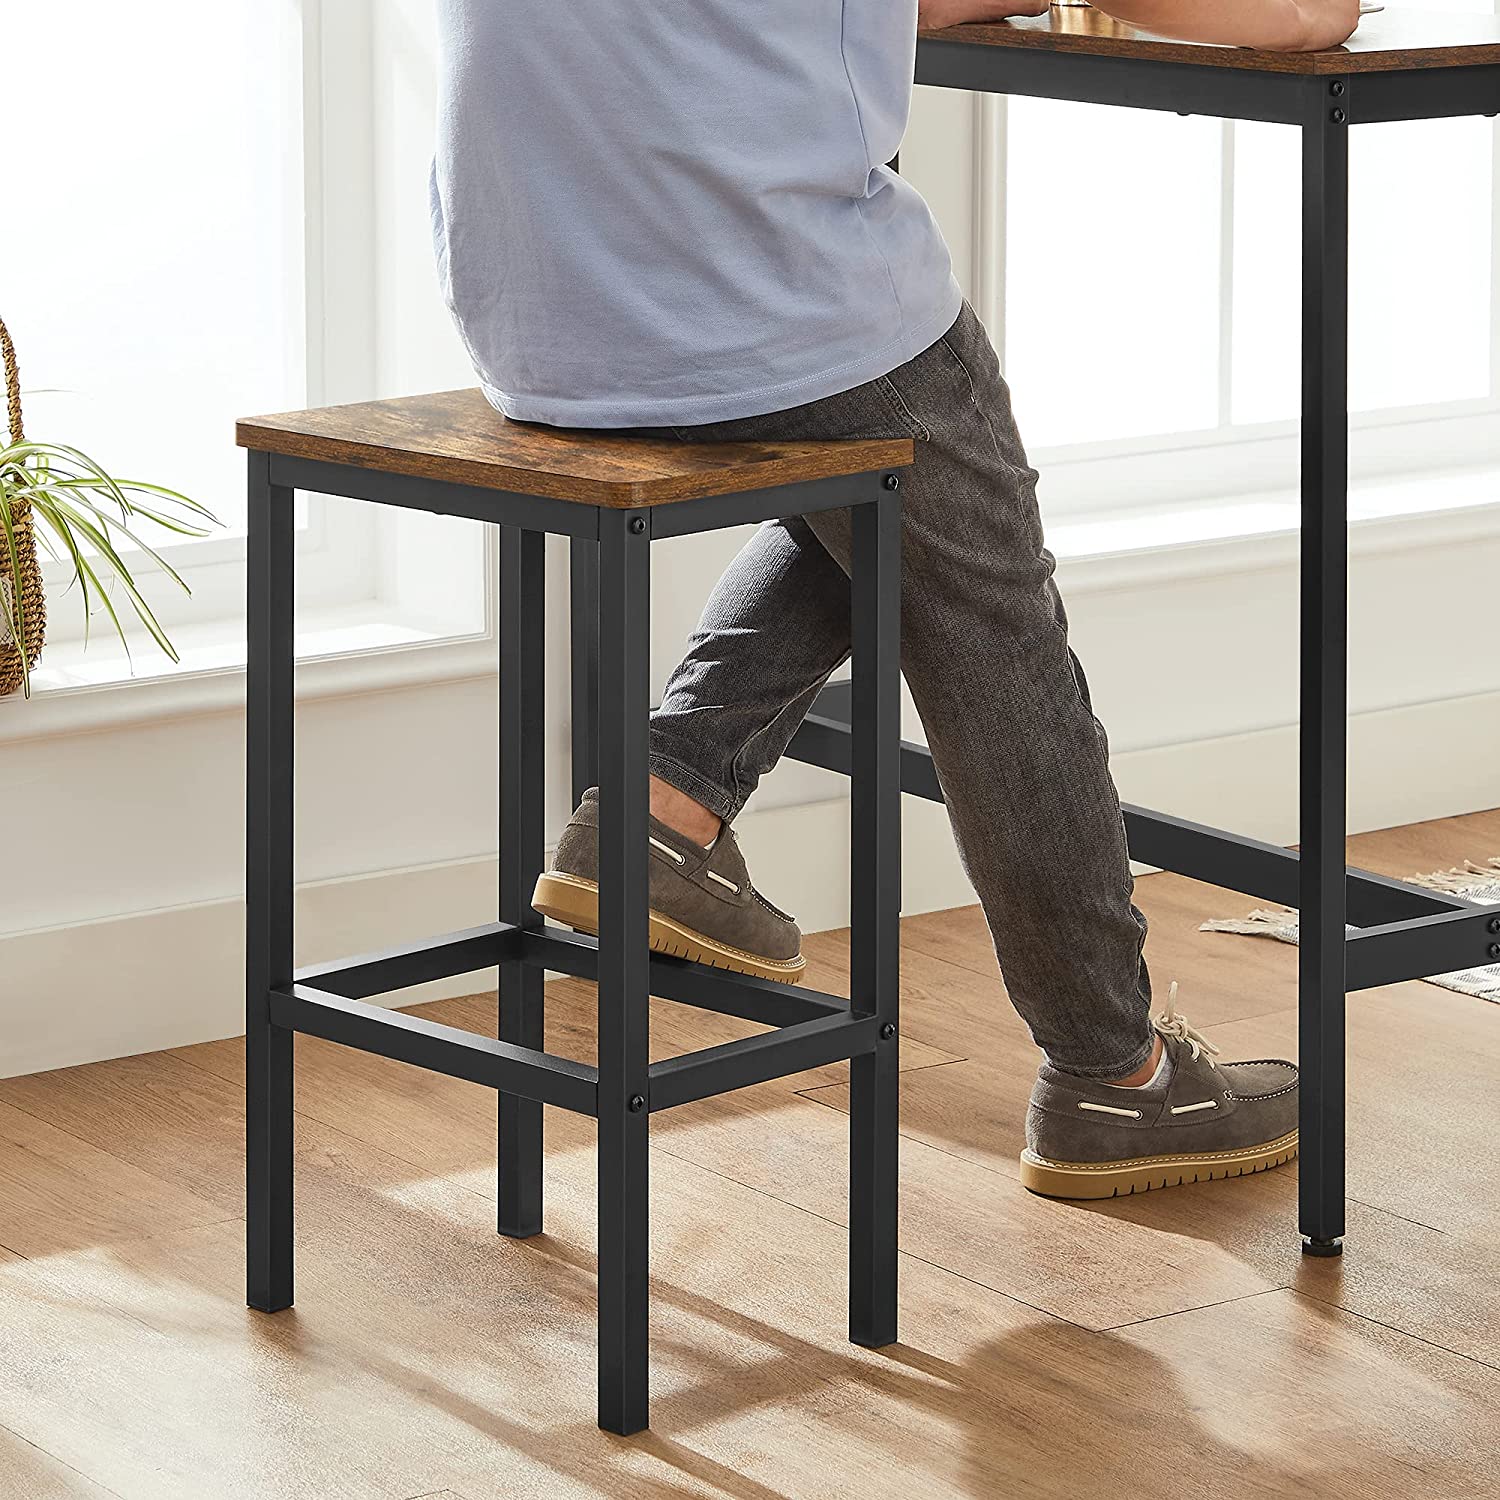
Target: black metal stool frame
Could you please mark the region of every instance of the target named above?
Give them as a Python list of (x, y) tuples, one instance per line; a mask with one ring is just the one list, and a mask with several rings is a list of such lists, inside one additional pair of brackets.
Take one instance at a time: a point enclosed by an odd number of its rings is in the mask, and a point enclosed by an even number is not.
[[(896, 1339), (900, 836), (900, 475), (890, 469), (630, 510), (482, 488), (252, 450), (249, 459), (246, 1021), (247, 1302), (268, 1314), (293, 1304), (293, 1033), (312, 1035), (487, 1086), (498, 1091), (498, 1232), (521, 1239), (542, 1230), (542, 1104), (594, 1116), (598, 1122), (598, 1417), (601, 1428), (625, 1435), (648, 1426), (648, 1128), (652, 1112), (850, 1058), (850, 1340), (874, 1348)], [(647, 941), (650, 544), (657, 539), (848, 506), (853, 524), (851, 733), (851, 1000), (650, 954)], [(300, 971), (293, 969), (294, 493), (299, 489), (500, 524), (500, 920), (482, 927)], [(528, 902), (543, 861), (544, 534), (568, 535), (575, 559), (575, 779), (600, 785), (600, 934), (597, 940), (546, 925)], [(493, 966), (500, 971), (498, 1039), (481, 1036), (368, 1003), (369, 997)], [(648, 1060), (649, 993), (776, 1028), (651, 1065)], [(544, 1051), (542, 984), (547, 969), (598, 980), (598, 1067)]]

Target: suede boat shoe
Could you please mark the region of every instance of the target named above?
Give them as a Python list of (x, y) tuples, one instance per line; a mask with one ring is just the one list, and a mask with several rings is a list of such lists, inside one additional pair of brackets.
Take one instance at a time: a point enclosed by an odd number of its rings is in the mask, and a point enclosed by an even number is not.
[(1027, 1146), (1020, 1158), (1022, 1184), (1036, 1194), (1069, 1199), (1107, 1198), (1182, 1184), (1252, 1174), (1283, 1164), (1298, 1154), (1298, 1069), (1285, 1060), (1215, 1062), (1216, 1049), (1175, 1010), (1175, 983), (1164, 1012), (1151, 1023), (1162, 1038), (1165, 1060), (1154, 1081), (1142, 1087), (1119, 1087), (1068, 1074), (1044, 1063), (1032, 1094), (1026, 1124)]
[[(726, 823), (713, 845), (706, 849), (653, 817), (649, 818), (649, 940), (651, 950), (763, 978), (797, 983), (805, 970), (798, 926), (792, 917), (773, 906), (753, 886), (732, 829)], [(560, 839), (551, 870), (539, 878), (531, 904), (541, 914), (584, 933), (597, 934), (599, 921), (599, 835), (597, 789), (590, 788)]]

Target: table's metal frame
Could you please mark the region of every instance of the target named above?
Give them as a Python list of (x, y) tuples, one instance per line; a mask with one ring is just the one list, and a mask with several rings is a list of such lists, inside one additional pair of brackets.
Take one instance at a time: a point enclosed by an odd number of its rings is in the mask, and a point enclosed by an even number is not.
[[(599, 1424), (625, 1435), (648, 1425), (648, 1125), (653, 1112), (850, 1058), (850, 1340), (874, 1348), (896, 1339), (900, 836), (900, 476), (889, 470), (627, 511), (251, 451), (249, 455), (246, 1024), (247, 1302), (269, 1313), (293, 1304), (293, 1035), (298, 1031), (494, 1088), (498, 1093), (498, 1232), (520, 1239), (542, 1231), (542, 1104), (598, 1119)], [(853, 942), (849, 999), (649, 954), (647, 940), (650, 545), (656, 539), (846, 506), (853, 510), (853, 681), (840, 743), (852, 774), (851, 878)], [(304, 970), (293, 970), (294, 491), (301, 489), (500, 524), (500, 880), (497, 923)], [(543, 534), (568, 535), (580, 587), (573, 600), (577, 772), (598, 765), (601, 904), (598, 940), (546, 925), (529, 900), (543, 863)], [(498, 1040), (367, 1003), (370, 997), (494, 966), (500, 970)], [(648, 1061), (648, 992), (776, 1029), (652, 1064)], [(598, 980), (598, 1067), (544, 1051), (543, 975), (549, 969)]]
[[(1124, 810), (1133, 858), (1301, 910), (1299, 992), (1301, 1069), (1300, 1226), (1306, 1253), (1340, 1254), (1344, 1235), (1345, 992), (1500, 960), (1500, 916), (1473, 904), (1346, 867), (1348, 128), (1356, 124), (1500, 112), (1500, 66), (1445, 67), (1337, 76), (1310, 76), (1121, 56), (1057, 52), (923, 38), (918, 51), (919, 84), (1288, 124), (1301, 128), (1303, 238), (1301, 504), (1300, 858), (1295, 852), (1132, 806)], [(840, 770), (848, 765), (845, 689), (829, 687), (788, 751), (796, 758)], [(903, 745), (903, 790), (942, 801), (926, 747)]]
[[(1349, 992), (1500, 960), (1500, 915), (1488, 907), (1345, 866), (1349, 668), (1349, 126), (1500, 112), (1500, 65), (1422, 69), (1350, 75), (1280, 74), (1214, 63), (1168, 63), (1153, 58), (992, 45), (948, 37), (922, 37), (915, 60), (918, 84), (1299, 126), (1302, 131), (1302, 439), (1301, 748), (1299, 755), (1300, 853), (1140, 807), (1124, 808), (1132, 858), (1301, 909), (1299, 1036), (1302, 1069), (1301, 1228), (1304, 1253), (1337, 1257), (1344, 1245), (1344, 1003)], [(849, 768), (847, 688), (836, 683), (823, 690), (786, 754), (840, 772)], [(943, 801), (926, 747), (908, 742), (901, 747), (901, 787), (913, 795)], [(575, 606), (587, 616), (592, 585), (585, 558), (572, 571)], [(586, 766), (586, 725), (574, 707), (574, 763)]]

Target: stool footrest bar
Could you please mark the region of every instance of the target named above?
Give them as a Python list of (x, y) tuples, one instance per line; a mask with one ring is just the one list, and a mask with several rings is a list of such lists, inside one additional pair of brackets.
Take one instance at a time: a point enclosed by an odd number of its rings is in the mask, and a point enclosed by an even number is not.
[(880, 1040), (881, 1019), (877, 1016), (826, 1016), (655, 1063), (650, 1067), (650, 1109), (655, 1112), (874, 1051)]
[(272, 1024), (593, 1117), (597, 1112), (597, 1069), (541, 1051), (474, 1034), (395, 1010), (296, 984), (285, 990), (272, 990), (269, 999)]
[[(650, 994), (769, 1026), (781, 1027), (827, 1017), (847, 1017), (850, 1013), (848, 1002), (836, 996), (654, 953), (650, 960)], [(548, 925), (541, 928), (520, 930), (516, 936), (517, 955), (525, 962), (545, 966), (576, 977), (591, 979), (597, 976), (598, 956), (596, 938)]]
[(300, 969), (294, 974), (295, 981), (347, 999), (362, 999), (496, 966), (508, 953), (509, 939), (518, 929), (505, 923), (492, 923), (352, 958)]

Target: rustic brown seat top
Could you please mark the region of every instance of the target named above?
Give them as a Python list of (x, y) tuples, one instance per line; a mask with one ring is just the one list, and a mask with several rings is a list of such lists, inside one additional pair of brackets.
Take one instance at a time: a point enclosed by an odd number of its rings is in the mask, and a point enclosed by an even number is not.
[(1500, 63), (1500, 16), (1391, 10), (1362, 17), (1355, 35), (1343, 47), (1317, 52), (1268, 52), (1174, 41), (1122, 24), (1093, 9), (1054, 8), (1045, 16), (954, 27), (922, 35), (936, 40), (1193, 63), (1213, 67), (1310, 75), (1343, 74)]
[(613, 508), (646, 507), (714, 495), (752, 491), (797, 482), (905, 467), (914, 461), (914, 445), (909, 439), (768, 443), (698, 444), (620, 436), (604, 432), (575, 432), (510, 422), (495, 410), (478, 390), (462, 390), (241, 420), (236, 427), (239, 446), (260, 451)]

